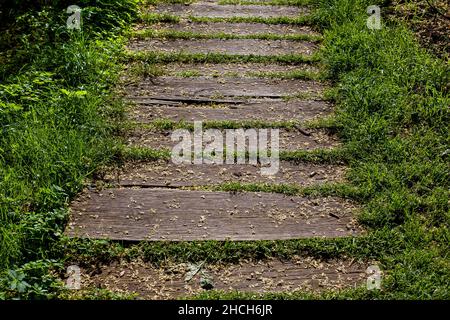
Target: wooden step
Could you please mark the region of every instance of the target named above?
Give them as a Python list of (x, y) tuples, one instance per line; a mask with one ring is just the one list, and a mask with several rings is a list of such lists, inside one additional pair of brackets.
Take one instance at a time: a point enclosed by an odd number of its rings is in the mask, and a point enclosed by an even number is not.
[(288, 196), (272, 193), (236, 193), (143, 188), (145, 189), (121, 188), (87, 192), (71, 205), (71, 220), (66, 231), (70, 237), (135, 241), (156, 241), (235, 240), (278, 240), (319, 237), (332, 238), (359, 234), (359, 229), (354, 218), (355, 205), (348, 201), (331, 197), (315, 199), (297, 196)]
[[(280, 151), (312, 150), (319, 149), (328, 149), (340, 146), (339, 145), (337, 137), (328, 134), (323, 130), (311, 129), (301, 130), (305, 132), (303, 133), (297, 130), (292, 130), (280, 129), (279, 143)], [(171, 140), (171, 131), (164, 131), (152, 130), (141, 128), (136, 128), (127, 134), (127, 145), (134, 146), (145, 147), (155, 149), (171, 149), (177, 144)], [(226, 134), (223, 130), (222, 134)], [(269, 137), (268, 141), (271, 141)]]
[(158, 5), (155, 10), (150, 11), (164, 14), (165, 13), (175, 15), (182, 17), (187, 17), (191, 16), (196, 17), (222, 18), (241, 17), (257, 17), (266, 18), (289, 17), (297, 17), (308, 13), (309, 9), (302, 7), (280, 6), (252, 5), (219, 5), (215, 3), (199, 2), (188, 5), (180, 4), (162, 5)]
[(127, 163), (124, 167), (119, 170), (115, 170), (105, 177), (106, 182), (125, 187), (139, 186), (140, 187), (178, 187), (205, 186), (218, 185), (231, 182), (252, 183), (291, 184), (301, 186), (308, 186), (326, 183), (341, 182), (344, 180), (345, 172), (345, 168), (341, 166), (329, 165), (320, 165), (304, 163), (295, 164), (287, 161), (280, 161), (278, 172), (272, 176), (261, 175), (261, 165), (239, 164), (205, 164), (201, 165), (187, 164), (174, 164), (169, 161), (157, 161), (159, 162), (139, 163)]
[[(351, 289), (365, 284), (367, 276), (365, 272), (367, 265), (360, 262), (346, 259), (340, 260), (322, 260), (301, 256), (297, 256), (285, 261), (271, 259), (256, 261), (244, 261), (234, 264), (227, 263), (201, 264), (167, 262), (157, 267), (149, 263), (137, 260), (133, 261), (123, 261), (101, 266), (93, 272), (87, 269), (82, 270), (83, 280), (83, 289), (103, 288), (120, 293), (136, 293), (139, 299), (177, 299), (203, 293), (208, 289), (220, 290), (225, 292), (270, 293), (292, 293), (297, 291), (318, 292), (333, 290)], [(200, 283), (204, 279), (208, 279), (212, 287), (203, 289)], [(199, 270), (196, 274), (192, 276), (193, 270)]]
[(332, 106), (324, 101), (306, 100), (272, 101), (262, 102), (263, 101), (235, 105), (223, 104), (215, 107), (207, 106), (198, 106), (190, 104), (182, 104), (177, 106), (164, 105), (165, 101), (146, 100), (142, 97), (141, 100), (133, 99), (137, 105), (130, 110), (129, 115), (130, 120), (140, 123), (150, 123), (158, 119), (189, 122), (198, 121), (233, 121), (237, 122), (248, 121), (261, 121), (266, 122), (289, 121), (294, 121), (301, 122), (311, 120), (331, 114), (332, 110)]
[(203, 77), (189, 78), (165, 77), (147, 78), (137, 83), (128, 85), (126, 89), (129, 98), (135, 101), (151, 98), (158, 100), (176, 100), (181, 101), (181, 98), (208, 98), (219, 102), (223, 102), (224, 98), (282, 98), (305, 94), (316, 95), (320, 95), (326, 86), (318, 82), (289, 79), (231, 78), (209, 78)]
[(318, 36), (320, 33), (314, 32), (309, 26), (286, 25), (277, 24), (279, 25), (273, 25), (261, 23), (234, 23), (220, 22), (198, 23), (194, 23), (186, 21), (182, 21), (176, 24), (172, 23), (162, 23), (149, 26), (139, 26), (136, 31), (141, 31), (147, 28), (151, 28), (151, 30), (163, 31), (167, 30), (170, 31), (187, 32), (206, 35), (209, 34), (231, 34), (237, 36), (246, 36), (258, 34), (271, 35), (292, 35), (305, 34)]
[[(284, 65), (272, 63), (267, 64), (261, 63), (251, 63), (239, 64), (235, 63), (231, 64), (223, 63), (219, 64), (205, 63), (198, 64), (182, 63), (168, 63), (166, 64), (154, 64), (155, 68), (160, 71), (166, 76), (173, 77), (180, 77), (195, 78), (199, 77), (210, 78), (239, 78), (243, 77), (252, 78), (259, 76), (263, 77), (265, 75), (278, 74), (281, 76), (290, 72), (305, 72), (318, 73), (319, 69), (311, 64), (295, 65)], [(137, 62), (128, 67), (131, 69), (138, 67), (142, 62)], [(130, 78), (134, 77), (132, 74)]]
[(130, 51), (141, 52), (176, 53), (199, 54), (212, 54), (245, 55), (264, 56), (287, 55), (300, 55), (311, 56), (317, 50), (318, 46), (311, 42), (303, 41), (281, 40), (240, 39), (229, 39), (225, 40), (219, 39), (173, 39), (169, 40), (159, 39), (135, 39), (130, 41), (127, 47)]

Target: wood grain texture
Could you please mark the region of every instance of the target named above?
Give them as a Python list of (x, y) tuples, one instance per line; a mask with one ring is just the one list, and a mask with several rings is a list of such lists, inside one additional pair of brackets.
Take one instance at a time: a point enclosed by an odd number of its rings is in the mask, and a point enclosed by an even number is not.
[(173, 241), (216, 240), (276, 240), (318, 237), (333, 238), (354, 235), (359, 232), (353, 218), (354, 205), (341, 199), (331, 198), (310, 199), (302, 197), (268, 193), (237, 193), (158, 189), (107, 189), (100, 192), (91, 191), (72, 204), (72, 219), (66, 233), (72, 237), (137, 241), (143, 240), (152, 241), (168, 240)]
[(147, 51), (163, 53), (175, 53), (204, 54), (210, 53), (236, 55), (252, 55), (265, 56), (299, 54), (310, 56), (317, 50), (318, 46), (314, 43), (303, 41), (279, 40), (238, 39), (229, 39), (225, 40), (219, 39), (173, 39), (169, 40), (159, 39), (147, 39), (143, 40), (135, 39), (128, 44), (128, 49), (132, 51), (138, 51), (143, 52)]
[[(328, 149), (340, 146), (339, 145), (338, 138), (328, 134), (323, 130), (316, 130), (308, 129), (309, 136), (302, 133), (297, 130), (278, 129), (280, 134), (279, 139), (280, 151), (313, 150), (321, 148), (322, 149)], [(134, 130), (129, 132), (126, 138), (127, 144), (131, 146), (137, 146), (155, 149), (172, 149), (177, 143), (171, 141), (171, 131), (162, 131), (147, 129), (135, 128)], [(225, 136), (225, 131), (221, 130), (221, 131)], [(271, 141), (269, 137), (268, 141)]]
[(261, 175), (261, 165), (237, 164), (205, 164), (201, 165), (187, 164), (174, 164), (169, 161), (157, 161), (159, 162), (139, 163), (128, 163), (118, 171), (112, 172), (105, 177), (106, 182), (127, 187), (135, 186), (146, 187), (176, 187), (207, 186), (218, 185), (231, 182), (248, 183), (291, 184), (301, 186), (308, 186), (326, 183), (340, 182), (344, 181), (345, 167), (341, 166), (325, 165), (319, 165), (304, 163), (295, 164), (287, 161), (280, 161), (278, 171), (275, 175), (269, 176)]
[(108, 266), (104, 265), (89, 275), (89, 270), (83, 270), (83, 287), (91, 287), (106, 288), (114, 292), (134, 292), (138, 295), (138, 299), (175, 299), (204, 292), (199, 281), (207, 275), (215, 289), (227, 292), (236, 291), (258, 293), (281, 292), (290, 293), (298, 290), (318, 292), (328, 290), (335, 290), (358, 287), (366, 282), (365, 264), (344, 259), (340, 260), (319, 260), (308, 257), (297, 256), (285, 261), (274, 259), (255, 261), (244, 261), (234, 264), (205, 264), (197, 274), (187, 282), (185, 278), (190, 269), (187, 263), (180, 264), (168, 263), (158, 267), (141, 261), (122, 261)]
[[(294, 121), (301, 122), (329, 115), (333, 112), (331, 105), (324, 101), (306, 100), (274, 101), (246, 103), (232, 105), (226, 104), (216, 106), (184, 104), (177, 106), (163, 104), (146, 104), (145, 98), (140, 98), (139, 103), (130, 110), (129, 115), (130, 120), (140, 123), (149, 123), (158, 119), (165, 119), (175, 121), (183, 121), (187, 122), (200, 121), (263, 121), (267, 122), (288, 121)], [(133, 99), (135, 103), (139, 99)]]
[(168, 13), (182, 17), (187, 17), (191, 16), (198, 17), (224, 18), (237, 17), (261, 17), (265, 18), (286, 17), (297, 17), (301, 14), (307, 13), (309, 9), (305, 8), (284, 6), (245, 5), (218, 5), (217, 3), (203, 2), (199, 2), (188, 5), (181, 4), (161, 5), (156, 7), (155, 12), (160, 13)]

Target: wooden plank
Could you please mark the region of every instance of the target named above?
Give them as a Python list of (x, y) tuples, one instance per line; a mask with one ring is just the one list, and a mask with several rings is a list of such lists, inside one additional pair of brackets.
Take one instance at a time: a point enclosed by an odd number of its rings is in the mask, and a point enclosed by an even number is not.
[(195, 64), (183, 63), (170, 63), (166, 64), (157, 64), (156, 67), (164, 72), (166, 76), (178, 77), (190, 74), (194, 75), (190, 78), (200, 77), (217, 78), (224, 78), (222, 77), (233, 78), (244, 77), (255, 78), (255, 74), (261, 75), (263, 73), (275, 73), (300, 72), (304, 71), (309, 72), (319, 72), (318, 68), (310, 64), (298, 65), (286, 65), (271, 63), (267, 64), (263, 63), (249, 63), (241, 64), (235, 63), (231, 64), (223, 63), (216, 64), (208, 63)]
[(181, 4), (163, 5), (156, 6), (155, 12), (160, 13), (167, 13), (183, 17), (187, 17), (191, 16), (198, 17), (222, 18), (239, 17), (260, 17), (265, 18), (288, 17), (298, 17), (299, 15), (308, 13), (308, 9), (303, 7), (277, 6), (253, 5), (219, 5), (215, 3), (199, 2), (188, 5)]
[(320, 95), (326, 86), (315, 81), (308, 81), (289, 79), (285, 79), (233, 78), (208, 78), (204, 77), (188, 78), (166, 77), (158, 77), (153, 79), (145, 79), (136, 83), (130, 84), (126, 87), (127, 97), (132, 100), (138, 102), (143, 100), (158, 99), (162, 98), (166, 99), (171, 97), (181, 99), (191, 98), (196, 99), (202, 99), (206, 98), (216, 100), (220, 100), (234, 98), (270, 98), (274, 99), (303, 94)]
[(149, 123), (157, 119), (165, 119), (175, 121), (183, 121), (187, 122), (200, 121), (264, 121), (268, 122), (285, 121), (305, 121), (314, 119), (331, 114), (332, 110), (332, 106), (324, 101), (306, 100), (273, 101), (233, 105), (221, 105), (218, 107), (183, 105), (178, 106), (154, 105), (149, 106), (145, 104), (145, 100), (141, 100), (139, 104), (129, 111), (129, 119), (139, 123)]
[(322, 260), (298, 256), (286, 261), (272, 259), (257, 261), (244, 261), (234, 264), (204, 264), (199, 272), (187, 282), (186, 276), (190, 270), (188, 263), (177, 264), (168, 262), (158, 267), (141, 261), (123, 261), (109, 265), (103, 265), (94, 271), (83, 269), (83, 288), (105, 288), (115, 292), (121, 292), (136, 293), (140, 299), (176, 299), (201, 293), (205, 291), (200, 284), (201, 278), (207, 276), (213, 285), (213, 289), (228, 292), (234, 291), (256, 293), (284, 292), (289, 293), (302, 290), (320, 292), (327, 290), (336, 290), (355, 287), (364, 284), (367, 277), (365, 271), (368, 265), (344, 259), (340, 260)]
[(176, 105), (178, 106), (184, 103), (197, 104), (241, 104), (246, 102), (242, 100), (232, 100), (220, 99), (206, 98), (208, 97), (202, 98), (188, 97), (178, 96), (180, 97), (173, 96), (167, 97), (163, 96), (159, 96), (154, 99), (145, 97), (138, 97), (134, 98), (134, 102), (138, 104), (153, 105)]
[(175, 189), (108, 189), (98, 192), (92, 191), (82, 196), (71, 205), (72, 215), (66, 233), (71, 237), (136, 241), (146, 240), (153, 241), (236, 240), (276, 240), (317, 237), (331, 238), (356, 235), (359, 231), (353, 217), (354, 205), (350, 202), (334, 198), (325, 198), (311, 199), (303, 197), (268, 193), (235, 193), (179, 190)]
[[(309, 26), (303, 26), (284, 24), (278, 24), (250, 23), (233, 23), (221, 22), (199, 23), (193, 23), (186, 21), (180, 21), (180, 23), (172, 24), (174, 23), (162, 23), (150, 26), (151, 30), (163, 31), (167, 30), (170, 31), (187, 32), (199, 34), (209, 34), (216, 33), (231, 34), (237, 36), (245, 36), (258, 34), (271, 35), (296, 35), (301, 34), (314, 35), (318, 36), (320, 33), (314, 32)], [(138, 26), (137, 30), (142, 30), (148, 28), (147, 26)]]
[[(309, 137), (296, 130), (292, 130), (280, 129), (279, 143), (280, 147), (280, 151), (311, 150), (319, 149), (326, 149), (339, 146), (337, 137), (328, 134), (323, 130), (314, 130), (308, 129)], [(128, 134), (127, 139), (127, 143), (130, 145), (158, 149), (171, 149), (177, 144), (171, 141), (171, 132), (169, 131), (165, 132), (154, 130), (141, 129), (137, 128)]]
[(243, 39), (229, 39), (225, 40), (219, 39), (173, 39), (169, 40), (161, 39), (133, 39), (128, 45), (128, 49), (134, 51), (147, 51), (163, 53), (177, 53), (200, 54), (206, 54), (210, 53), (219, 54), (242, 55), (254, 55), (265, 56), (299, 54), (310, 56), (317, 50), (318, 46), (313, 43), (305, 41), (277, 40)]
[(168, 161), (157, 161), (159, 162), (141, 163), (127, 163), (119, 171), (115, 170), (105, 177), (105, 181), (124, 187), (130, 187), (134, 186), (145, 187), (181, 187), (218, 185), (231, 182), (250, 183), (289, 184), (293, 184), (301, 186), (309, 186), (324, 183), (343, 182), (345, 174), (345, 168), (341, 166), (329, 165), (318, 165), (306, 163), (295, 164), (287, 161), (280, 161), (279, 166), (279, 170), (274, 176), (265, 176), (261, 175), (261, 165), (237, 164), (205, 164), (201, 165), (187, 164), (176, 165)]

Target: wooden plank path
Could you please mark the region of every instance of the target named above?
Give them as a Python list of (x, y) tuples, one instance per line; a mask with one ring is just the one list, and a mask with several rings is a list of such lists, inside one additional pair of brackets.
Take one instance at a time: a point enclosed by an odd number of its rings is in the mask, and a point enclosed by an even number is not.
[[(127, 121), (133, 124), (125, 136), (130, 148), (158, 150), (169, 150), (176, 144), (170, 137), (172, 131), (160, 122), (169, 120), (182, 126), (200, 120), (217, 124), (219, 130), (226, 130), (218, 124), (233, 127), (257, 120), (267, 128), (283, 122), (296, 122), (296, 126), (281, 126), (280, 131), (280, 151), (299, 151), (328, 150), (339, 146), (339, 140), (324, 129), (312, 128), (301, 129), (304, 123), (331, 115), (334, 107), (322, 97), (327, 84), (313, 79), (319, 69), (315, 64), (251, 63), (185, 63), (176, 60), (179, 53), (209, 53), (246, 56), (313, 55), (319, 46), (316, 42), (300, 40), (258, 40), (258, 35), (319, 35), (309, 27), (289, 24), (266, 24), (227, 20), (231, 18), (297, 18), (310, 12), (310, 8), (258, 5), (219, 5), (215, 0), (189, 4), (159, 5), (148, 9), (152, 12), (176, 15), (181, 18), (180, 22), (138, 26), (136, 36), (128, 45), (128, 50), (135, 52), (152, 52), (156, 54), (176, 54), (170, 63), (152, 66), (161, 68), (163, 74), (153, 77), (124, 76), (128, 80), (122, 90), (131, 104)], [(281, 161), (279, 172), (272, 176), (260, 175), (261, 164), (177, 165), (165, 159), (154, 160), (126, 161), (121, 166), (109, 168), (102, 178), (103, 189), (92, 187), (100, 181), (94, 181), (71, 205), (71, 218), (65, 233), (71, 237), (153, 243), (162, 241), (174, 243), (211, 240), (220, 241), (245, 241), (313, 239), (331, 239), (357, 236), (364, 232), (355, 220), (359, 207), (350, 200), (332, 196), (304, 196), (270, 192), (222, 192), (225, 183), (243, 187), (254, 185), (274, 187), (312, 188), (345, 181), (346, 169), (341, 163), (331, 164)], [(344, 257), (328, 260), (299, 255), (283, 261), (273, 258), (235, 263), (208, 263), (203, 268), (212, 280), (214, 289), (255, 293), (334, 290), (358, 286), (364, 283), (366, 263)], [(175, 264), (169, 258), (165, 264), (154, 266), (137, 259), (99, 266), (95, 274), (85, 277), (84, 286), (108, 288), (114, 291), (137, 292), (141, 298), (171, 299), (196, 294), (208, 289), (200, 285), (201, 275), (186, 280), (190, 261)], [(168, 38), (153, 32), (146, 38), (146, 29), (169, 32), (190, 32), (199, 36), (194, 39), (178, 38), (175, 34)], [(250, 36), (242, 39), (214, 39), (214, 33)], [(298, 78), (283, 78), (283, 73), (308, 72)], [(192, 17), (215, 18), (214, 22), (190, 21)], [(133, 61), (126, 73), (131, 73), (134, 66), (148, 62)]]
[(143, 97), (155, 97), (155, 99), (167, 96), (172, 97), (177, 96), (195, 98), (230, 97), (233, 98), (250, 97), (265, 98), (280, 98), (294, 96), (303, 93), (321, 93), (325, 87), (321, 84), (313, 81), (294, 80), (288, 79), (284, 80), (276, 79), (260, 79), (238, 78), (221, 79), (200, 77), (195, 78), (159, 77), (154, 80), (144, 80), (140, 83), (131, 85), (127, 88), (130, 93), (131, 99)]
[[(274, 100), (255, 101), (248, 103), (236, 104), (222, 104), (211, 106), (206, 105), (183, 104), (175, 105), (182, 97), (174, 97), (176, 101), (168, 101), (156, 96), (154, 100), (149, 97), (138, 97), (131, 97), (133, 102), (137, 104), (136, 108), (130, 113), (130, 119), (136, 122), (143, 123), (149, 123), (157, 119), (163, 119), (188, 122), (209, 120), (214, 121), (226, 120), (231, 121), (240, 121), (263, 120), (275, 122), (278, 121), (294, 121), (301, 122), (318, 118), (319, 117), (329, 115), (332, 110), (330, 105), (326, 102), (313, 100), (301, 101), (292, 100), (288, 101)], [(215, 102), (211, 99), (211, 103)]]
[(310, 57), (318, 45), (310, 42), (302, 42), (287, 40), (269, 40), (247, 39), (229, 39), (225, 40), (219, 39), (176, 39), (172, 40), (156, 39), (150, 40), (136, 40), (131, 42), (128, 47), (131, 50), (138, 50), (143, 52), (148, 51), (167, 53), (209, 54), (221, 54), (230, 53), (236, 55), (255, 55), (262, 56), (285, 55), (302, 54)]
[(134, 241), (141, 240), (159, 240), (182, 241), (207, 240), (279, 240), (318, 237), (334, 238), (356, 234), (357, 229), (352, 218), (353, 205), (340, 199), (331, 198), (311, 199), (295, 196), (287, 196), (275, 193), (239, 193), (178, 190), (160, 188), (156, 189), (146, 188), (135, 189), (131, 188), (117, 188), (88, 194), (85, 199), (81, 198), (73, 206), (74, 211), (78, 213), (69, 225), (69, 235), (81, 237)]
[[(283, 261), (272, 259), (267, 261), (245, 262), (238, 264), (214, 264), (205, 266), (202, 270), (210, 277), (216, 289), (224, 291), (236, 291), (252, 293), (283, 292), (293, 292), (298, 290), (313, 291), (337, 290), (342, 288), (355, 287), (365, 280), (363, 264), (346, 260), (333, 260), (325, 262), (310, 258), (305, 259), (297, 257), (289, 261)], [(181, 298), (195, 294), (201, 293), (205, 290), (200, 286), (201, 272), (197, 273), (188, 283), (185, 279), (185, 274), (190, 271), (189, 264), (176, 264), (170, 263), (157, 267), (153, 267), (141, 261), (124, 261), (107, 266), (103, 266), (100, 273), (95, 274), (86, 280), (86, 286), (101, 287), (120, 292), (135, 292), (143, 299), (168, 299)]]
[[(277, 74), (282, 75), (289, 72), (294, 73), (309, 72), (314, 75), (318, 74), (318, 68), (313, 65), (308, 64), (300, 65), (284, 65), (272, 63), (247, 63), (243, 64), (211, 63), (194, 64), (184, 63), (169, 63), (162, 65), (158, 65), (158, 67), (166, 76), (173, 77), (181, 76), (193, 78), (197, 77), (218, 78), (235, 78), (239, 77), (254, 78), (256, 74), (264, 78), (264, 76), (270, 77)], [(139, 65), (138, 61), (135, 65)]]
[(297, 17), (301, 14), (304, 14), (308, 12), (307, 8), (280, 6), (250, 5), (219, 5), (215, 3), (199, 2), (187, 6), (183, 4), (163, 5), (158, 6), (155, 11), (159, 13), (170, 13), (182, 17), (194, 16), (195, 17), (221, 18), (242, 17), (261, 17), (265, 18), (284, 17)]
[[(281, 128), (279, 132), (279, 143), (280, 151), (312, 150), (323, 149), (331, 149), (339, 146), (338, 138), (328, 134), (325, 130), (312, 129), (302, 132), (298, 130), (289, 130)], [(173, 148), (173, 142), (171, 139), (171, 132), (169, 131), (160, 130), (145, 128), (135, 128), (134, 130), (130, 130), (127, 134), (126, 140), (128, 145), (139, 146), (158, 150), (169, 149)], [(269, 137), (268, 142), (272, 141)], [(224, 133), (224, 130), (220, 130)]]
[[(172, 23), (163, 23), (155, 25), (153, 30), (160, 31), (168, 31), (187, 32), (194, 33), (198, 35), (208, 35), (212, 33), (217, 34), (227, 34), (236, 36), (240, 36), (259, 35), (257, 34), (283, 36), (305, 34), (318, 36), (319, 34), (315, 32), (310, 28), (306, 26), (284, 24), (284, 25), (279, 24), (273, 25), (261, 23), (236, 23), (232, 24), (224, 22), (191, 23), (186, 21), (182, 21), (176, 24)], [(138, 30), (146, 30), (138, 28)]]
[(275, 175), (265, 176), (260, 174), (261, 165), (237, 164), (219, 164), (202, 166), (193, 164), (173, 164), (171, 161), (162, 161), (147, 163), (131, 163), (127, 164), (118, 172), (106, 176), (105, 180), (110, 183), (117, 184), (118, 186), (127, 187), (137, 186), (142, 187), (183, 187), (210, 186), (233, 182), (250, 183), (295, 184), (293, 185), (308, 186), (327, 182), (329, 183), (342, 181), (345, 171), (345, 167), (334, 165), (321, 165), (304, 163), (296, 164), (286, 161), (280, 161), (279, 166), (279, 170)]

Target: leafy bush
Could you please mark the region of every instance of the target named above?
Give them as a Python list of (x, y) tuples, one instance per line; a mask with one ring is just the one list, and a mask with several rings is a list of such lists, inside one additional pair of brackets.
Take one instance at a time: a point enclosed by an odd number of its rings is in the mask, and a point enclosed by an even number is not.
[(63, 288), (63, 283), (59, 280), (55, 271), (62, 268), (61, 264), (52, 260), (42, 260), (25, 264), (19, 268), (14, 270), (12, 269), (0, 273), (0, 300), (7, 299), (50, 299), (55, 297)]

